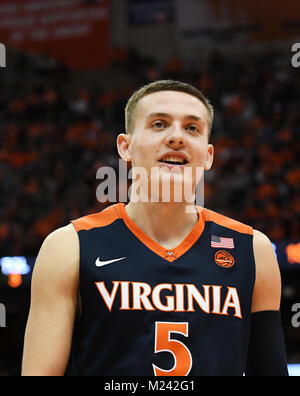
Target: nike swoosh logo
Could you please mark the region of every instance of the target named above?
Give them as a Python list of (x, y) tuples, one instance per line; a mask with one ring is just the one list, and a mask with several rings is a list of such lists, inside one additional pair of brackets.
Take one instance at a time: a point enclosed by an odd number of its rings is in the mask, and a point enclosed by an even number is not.
[(125, 259), (126, 257), (119, 258), (106, 261), (102, 261), (101, 262), (100, 257), (98, 257), (95, 264), (97, 267), (101, 267), (106, 265), (111, 264), (118, 261)]

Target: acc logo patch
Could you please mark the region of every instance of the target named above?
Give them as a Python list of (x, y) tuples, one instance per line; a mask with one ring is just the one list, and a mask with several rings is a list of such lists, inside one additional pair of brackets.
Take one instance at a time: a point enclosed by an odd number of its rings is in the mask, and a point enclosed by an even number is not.
[(234, 257), (229, 253), (228, 252), (223, 250), (220, 250), (216, 252), (215, 256), (215, 260), (216, 264), (222, 267), (227, 268), (231, 268), (235, 263)]

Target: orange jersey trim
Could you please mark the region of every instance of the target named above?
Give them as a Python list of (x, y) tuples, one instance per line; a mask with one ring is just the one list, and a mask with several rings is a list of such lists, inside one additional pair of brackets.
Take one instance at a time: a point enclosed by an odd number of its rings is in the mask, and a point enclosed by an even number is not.
[[(183, 241), (180, 245), (172, 249), (167, 249), (162, 246), (147, 235), (135, 224), (127, 214), (125, 208), (125, 204), (120, 204), (115, 207), (123, 219), (126, 225), (137, 238), (146, 246), (155, 253), (170, 262), (172, 262), (177, 259), (189, 250), (194, 244), (198, 239), (202, 233), (204, 229), (205, 223), (205, 211), (201, 208), (197, 207), (199, 218), (198, 222), (192, 230)], [(168, 251), (170, 254), (172, 251), (172, 254), (168, 255)]]
[(118, 205), (113, 205), (109, 207), (98, 213), (89, 215), (72, 221), (71, 222), (75, 228), (77, 232), (78, 232), (82, 230), (90, 230), (94, 228), (101, 227), (103, 227), (111, 224), (120, 217), (117, 212), (116, 207)]
[(205, 209), (206, 213), (206, 221), (210, 221), (215, 223), (219, 225), (230, 229), (238, 232), (246, 234), (253, 235), (253, 228), (228, 217), (207, 209)]
[(210, 221), (222, 226), (241, 233), (253, 235), (253, 228), (237, 221), (207, 209), (199, 207), (196, 207), (199, 217), (198, 222), (192, 230), (182, 242), (176, 247), (172, 249), (166, 249), (147, 235), (131, 220), (126, 211), (124, 203), (120, 203), (111, 206), (98, 213), (86, 216), (78, 219), (71, 222), (75, 228), (77, 232), (110, 225), (116, 220), (121, 218), (127, 227), (140, 241), (142, 243), (152, 251), (169, 262), (173, 262), (189, 250), (197, 241), (203, 232), (206, 221)]

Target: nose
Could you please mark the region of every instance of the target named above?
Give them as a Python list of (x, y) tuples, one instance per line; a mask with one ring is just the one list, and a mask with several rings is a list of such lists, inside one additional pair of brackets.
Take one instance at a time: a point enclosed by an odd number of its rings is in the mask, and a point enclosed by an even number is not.
[(170, 128), (170, 132), (166, 137), (166, 144), (173, 149), (179, 149), (183, 148), (186, 144), (186, 140), (184, 135), (180, 127), (174, 126), (172, 127), (174, 128)]

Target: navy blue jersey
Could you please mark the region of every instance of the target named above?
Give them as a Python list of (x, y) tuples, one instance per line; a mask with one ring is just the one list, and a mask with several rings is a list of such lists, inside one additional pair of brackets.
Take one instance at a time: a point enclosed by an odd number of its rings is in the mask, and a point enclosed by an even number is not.
[(71, 358), (71, 375), (98, 376), (171, 376), (244, 375), (249, 340), (252, 296), (255, 282), (255, 265), (253, 251), (253, 228), (206, 209), (198, 208), (199, 222), (181, 244), (172, 250), (167, 250), (154, 241), (135, 225), (126, 212), (124, 204), (115, 204), (99, 213), (87, 216), (72, 222), (78, 233), (80, 244), (80, 276), (79, 289), (82, 309), (74, 330)]

